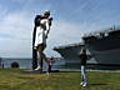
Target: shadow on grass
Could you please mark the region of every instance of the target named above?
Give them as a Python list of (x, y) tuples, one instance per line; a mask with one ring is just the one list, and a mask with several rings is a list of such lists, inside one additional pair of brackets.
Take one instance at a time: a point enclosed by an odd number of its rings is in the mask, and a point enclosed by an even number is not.
[[(92, 83), (92, 84), (88, 84), (86, 87), (82, 87), (82, 86), (80, 87), (81, 90), (104, 90), (101, 88), (106, 87), (107, 84), (104, 83)], [(105, 89), (104, 89), (105, 90)]]
[(80, 71), (69, 71), (65, 70), (67, 71), (60, 71), (60, 73), (80, 73)]
[(108, 84), (105, 83), (93, 83), (88, 85), (92, 86), (103, 86)]
[[(22, 73), (27, 74), (42, 74), (46, 73), (46, 71), (42, 71), (42, 72), (38, 70), (39, 71), (31, 70), (26, 70), (22, 71)], [(53, 70), (49, 73), (55, 73), (59, 72), (59, 70)]]
[(18, 77), (16, 78), (27, 80), (32, 80), (36, 78), (32, 77)]

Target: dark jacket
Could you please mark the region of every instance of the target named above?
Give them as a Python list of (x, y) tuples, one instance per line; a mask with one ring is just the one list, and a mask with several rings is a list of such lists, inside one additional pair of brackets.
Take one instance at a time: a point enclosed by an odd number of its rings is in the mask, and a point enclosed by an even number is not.
[(80, 55), (81, 65), (86, 65), (87, 57), (87, 55), (86, 54), (82, 54)]
[(80, 57), (81, 65), (86, 65), (87, 57), (86, 50), (84, 49), (82, 49), (79, 56)]

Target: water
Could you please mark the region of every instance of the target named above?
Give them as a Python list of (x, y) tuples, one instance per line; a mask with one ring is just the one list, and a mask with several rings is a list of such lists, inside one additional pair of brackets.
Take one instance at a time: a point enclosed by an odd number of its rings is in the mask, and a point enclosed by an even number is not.
[[(1, 62), (1, 68), (4, 63), (4, 68), (11, 68), (11, 64), (14, 62), (17, 62), (19, 64), (20, 68), (25, 68), (32, 69), (32, 59), (28, 59), (24, 58), (20, 59), (18, 58), (3, 58)], [(67, 70), (69, 69), (70, 70), (80, 70), (80, 64), (72, 65), (68, 64), (70, 65), (66, 65), (65, 60), (56, 60), (52, 61), (52, 70), (64, 70), (62, 69)], [(102, 65), (87, 65), (88, 70), (89, 69), (100, 70), (120, 70), (120, 66), (110, 66), (106, 65), (108, 66)], [(48, 67), (45, 61), (42, 63), (44, 63), (43, 68), (45, 70), (47, 70)]]
[(20, 68), (27, 68), (32, 69), (32, 59), (28, 59), (24, 58), (20, 59), (21, 58), (3, 58), (1, 62), (1, 66), (5, 65), (4, 66), (4, 68), (10, 68), (12, 63), (15, 62), (17, 62), (18, 63)]
[[(4, 64), (4, 68), (11, 68), (11, 64), (14, 62), (17, 62), (18, 63), (20, 68), (25, 68), (32, 69), (32, 59), (20, 58), (2, 58), (1, 63), (1, 68)], [(58, 69), (60, 65), (61, 68), (62, 64), (64, 66), (65, 64), (65, 60), (56, 60), (52, 61), (53, 70), (54, 69)], [(42, 63), (44, 63), (43, 68), (45, 71), (48, 67), (45, 61)]]

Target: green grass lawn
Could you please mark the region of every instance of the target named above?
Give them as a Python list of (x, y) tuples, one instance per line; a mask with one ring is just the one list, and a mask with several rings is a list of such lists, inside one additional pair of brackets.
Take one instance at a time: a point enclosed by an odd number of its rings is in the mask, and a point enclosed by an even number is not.
[(79, 86), (80, 80), (80, 72), (78, 71), (62, 71), (54, 73), (51, 73), (50, 75), (35, 73), (23, 73), (23, 70), (21, 69), (0, 69), (0, 90), (120, 90), (120, 72), (110, 72), (88, 71), (87, 73), (89, 84), (88, 86), (84, 88)]

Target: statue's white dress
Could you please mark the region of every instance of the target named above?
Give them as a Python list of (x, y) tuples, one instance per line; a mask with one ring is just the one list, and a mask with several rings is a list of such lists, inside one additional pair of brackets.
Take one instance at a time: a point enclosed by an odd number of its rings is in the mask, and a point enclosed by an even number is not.
[(38, 26), (36, 30), (35, 42), (34, 46), (36, 47), (41, 44), (45, 44), (46, 46), (46, 40), (47, 34), (46, 33), (50, 28), (49, 24), (49, 20), (47, 19), (43, 19), (39, 22), (44, 25), (45, 25), (46, 29), (41, 26)]

